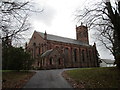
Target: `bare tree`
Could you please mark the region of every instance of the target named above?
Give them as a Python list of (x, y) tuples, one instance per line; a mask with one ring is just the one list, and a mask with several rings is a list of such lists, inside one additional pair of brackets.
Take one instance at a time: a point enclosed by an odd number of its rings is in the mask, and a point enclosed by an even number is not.
[[(2, 47), (3, 45), (2, 52), (2, 63), (3, 69), (11, 69), (11, 66), (17, 66), (15, 65), (19, 66), (15, 62), (17, 58), (19, 59), (20, 54), (21, 51), (21, 57), (24, 57), (23, 60), (24, 60), (23, 62), (27, 62), (29, 65), (31, 62), (31, 61), (29, 57), (25, 51), (20, 48), (16, 48), (11, 46), (12, 41), (17, 40), (18, 40), (24, 37), (24, 35), (23, 35), (25, 32), (30, 30), (30, 25), (28, 21), (29, 18), (28, 18), (31, 13), (31, 12), (36, 13), (36, 12), (38, 13), (44, 11), (42, 10), (35, 10), (33, 5), (31, 4), (33, 3), (27, 2), (16, 0), (2, 0), (4, 1), (0, 1), (0, 28), (2, 31)], [(19, 55), (15, 58), (16, 59), (12, 58), (14, 54)], [(22, 59), (23, 58), (20, 58), (21, 60), (16, 61), (18, 62), (22, 63)], [(15, 53), (12, 53), (14, 50)], [(20, 65), (24, 66), (22, 64)], [(26, 61), (25, 59), (26, 57)], [(16, 69), (15, 67), (14, 69)]]
[(30, 28), (30, 24), (28, 22), (28, 17), (31, 11), (32, 12), (42, 12), (42, 10), (37, 11), (33, 10), (33, 6), (30, 4), (31, 3), (27, 1), (27, 2), (18, 1), (14, 0), (16, 1), (8, 0), (9, 1), (4, 0), (0, 2), (0, 27), (2, 30), (2, 38), (3, 42), (6, 42), (3, 44), (10, 44), (11, 41), (17, 39), (17, 40), (23, 38), (23, 32), (28, 31)]
[(112, 53), (115, 59), (115, 62), (119, 68), (120, 66), (120, 1), (118, 1), (114, 0), (114, 3), (111, 3), (110, 0), (104, 0), (106, 1), (101, 0), (103, 1), (98, 2), (92, 6), (90, 7), (92, 8), (86, 8), (83, 10), (82, 11), (80, 10), (76, 16), (76, 18), (78, 21), (78, 22), (82, 21), (87, 24), (89, 28), (97, 31), (97, 39)]

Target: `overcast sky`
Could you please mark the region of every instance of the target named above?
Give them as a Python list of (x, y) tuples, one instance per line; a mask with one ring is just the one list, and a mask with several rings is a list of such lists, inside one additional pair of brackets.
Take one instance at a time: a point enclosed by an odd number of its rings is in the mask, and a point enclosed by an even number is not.
[[(32, 25), (33, 30), (32, 31), (31, 35), (32, 35), (34, 30), (42, 32), (45, 32), (45, 29), (48, 34), (52, 34), (64, 37), (73, 38), (71, 39), (76, 39), (76, 32), (75, 27), (80, 25), (80, 23), (78, 23), (73, 19), (75, 19), (75, 15), (74, 15), (76, 10), (81, 9), (83, 9), (85, 5), (89, 5), (91, 3), (94, 3), (96, 0), (94, 0), (95, 1), (93, 2), (92, 2), (93, 0), (38, 0), (34, 0), (35, 3), (37, 3), (37, 5), (39, 8), (43, 8), (44, 9), (42, 13), (38, 14), (40, 13), (33, 14), (30, 21)], [(97, 48), (101, 58), (113, 59), (113, 58), (108, 51), (102, 48)], [(92, 39), (92, 35), (90, 30), (89, 32), (89, 40), (91, 45), (96, 41)], [(28, 37), (31, 38), (31, 36)]]

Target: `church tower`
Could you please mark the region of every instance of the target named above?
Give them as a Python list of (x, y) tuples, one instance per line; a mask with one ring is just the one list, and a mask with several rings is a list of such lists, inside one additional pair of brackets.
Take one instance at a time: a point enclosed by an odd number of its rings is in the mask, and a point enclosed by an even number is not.
[(76, 39), (88, 44), (89, 44), (88, 33), (88, 29), (86, 25), (85, 27), (82, 23), (80, 24), (82, 25), (77, 27), (76, 25)]

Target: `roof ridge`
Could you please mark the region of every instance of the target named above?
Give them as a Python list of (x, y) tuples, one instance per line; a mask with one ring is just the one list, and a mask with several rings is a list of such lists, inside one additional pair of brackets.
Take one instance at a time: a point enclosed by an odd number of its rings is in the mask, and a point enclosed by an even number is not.
[[(49, 40), (57, 41), (66, 43), (70, 43), (79, 45), (92, 46), (79, 40), (69, 38), (56, 35), (50, 34), (46, 34), (48, 35), (47, 38)], [(44, 33), (42, 32), (35, 31), (38, 33), (44, 38)]]
[[(58, 37), (70, 39), (78, 41), (80, 41), (72, 38), (64, 37), (58, 35), (52, 34), (48, 34), (47, 32), (47, 35), (57, 36)], [(41, 32), (36, 31), (36, 32), (44, 34), (45, 33)], [(81, 40), (81, 42), (82, 42), (82, 41)]]

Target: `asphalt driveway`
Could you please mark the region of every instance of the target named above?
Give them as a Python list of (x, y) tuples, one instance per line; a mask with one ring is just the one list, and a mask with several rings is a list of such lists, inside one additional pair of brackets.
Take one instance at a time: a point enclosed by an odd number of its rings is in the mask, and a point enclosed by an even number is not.
[(28, 82), (23, 88), (72, 88), (67, 82), (61, 75), (61, 73), (65, 70), (69, 70), (67, 69), (56, 69), (54, 70), (40, 70), (35, 72), (37, 72)]

